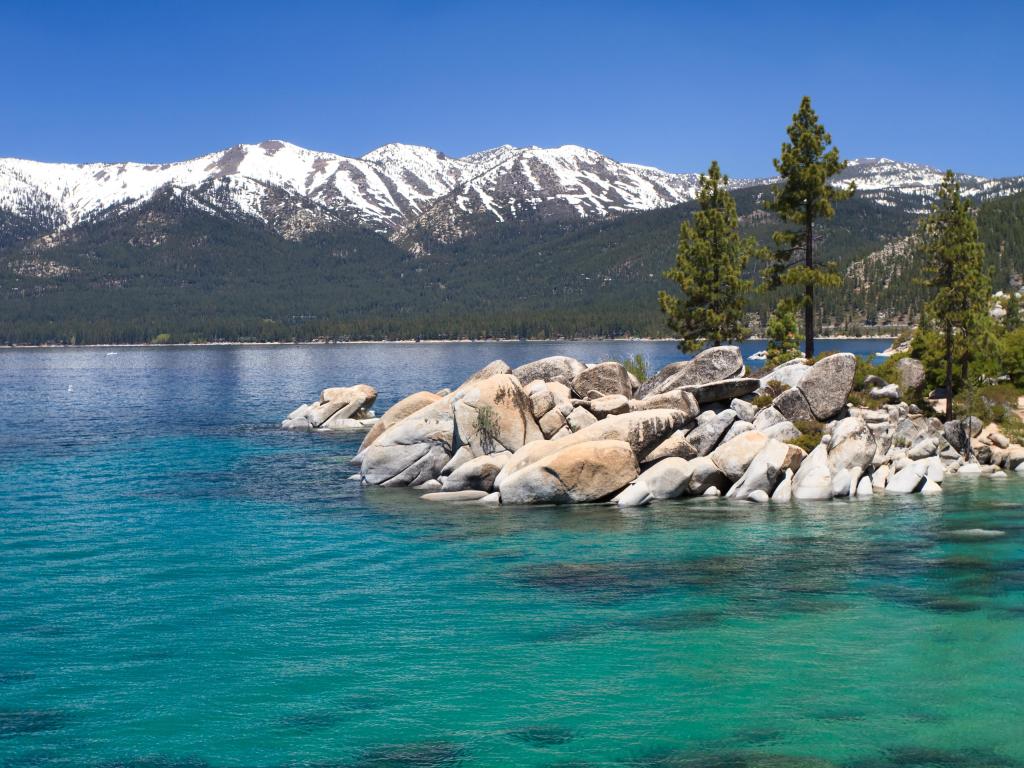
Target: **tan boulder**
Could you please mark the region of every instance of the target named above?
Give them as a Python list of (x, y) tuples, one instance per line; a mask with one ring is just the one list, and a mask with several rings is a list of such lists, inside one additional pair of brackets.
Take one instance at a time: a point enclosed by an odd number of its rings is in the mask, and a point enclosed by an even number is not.
[(626, 370), (622, 364), (615, 362), (604, 362), (590, 367), (576, 375), (572, 381), (571, 387), (580, 397), (587, 396), (590, 391), (596, 391), (604, 395), (621, 395), (628, 399), (632, 394), (633, 389)]
[(599, 501), (608, 498), (637, 478), (640, 470), (630, 444), (620, 440), (591, 440), (569, 445), (559, 441), (559, 449), (543, 458), (507, 476), (501, 486), (501, 504), (561, 504)]
[(671, 457), (686, 459), (694, 458), (698, 453), (691, 443), (687, 440), (685, 431), (680, 430), (675, 432), (658, 444), (642, 458), (642, 462), (646, 465), (655, 463)]
[(615, 415), (630, 412), (629, 401), (625, 395), (608, 395), (589, 401), (587, 408), (596, 418), (601, 419), (611, 415)]
[(339, 401), (348, 402), (358, 398), (362, 398), (367, 401), (367, 408), (371, 407), (375, 401), (377, 396), (377, 390), (371, 386), (363, 384), (359, 384), (349, 387), (333, 387), (322, 390), (320, 398), (321, 404), (333, 401)]
[(445, 491), (476, 490), (491, 491), (495, 477), (504, 465), (510, 459), (512, 454), (507, 452), (488, 454), (473, 458), (459, 465), (448, 477), (444, 478), (443, 486)]
[(455, 430), (455, 446), (468, 445), (475, 456), (505, 451), (514, 452), (530, 441), (544, 439), (541, 431), (533, 417), (531, 400), (516, 377), (507, 373), (472, 381), (458, 390), (452, 396)]
[(695, 419), (700, 413), (699, 405), (694, 395), (681, 389), (675, 389), (662, 393), (648, 396), (642, 400), (630, 400), (630, 410), (634, 411), (669, 408), (682, 411), (687, 414), (689, 419)]
[(668, 435), (682, 427), (686, 421), (684, 412), (664, 409), (658, 409), (611, 416), (571, 434), (555, 440), (531, 442), (517, 451), (496, 479), (495, 487), (499, 488), (505, 477), (557, 450), (573, 444), (595, 440), (623, 440), (630, 444), (636, 456), (645, 456), (653, 446), (662, 441)]

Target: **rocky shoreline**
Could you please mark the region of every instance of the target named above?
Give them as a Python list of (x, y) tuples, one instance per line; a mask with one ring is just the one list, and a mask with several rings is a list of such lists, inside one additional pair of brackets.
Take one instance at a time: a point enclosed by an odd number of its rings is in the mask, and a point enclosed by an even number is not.
[(918, 360), (903, 359), (897, 365), (900, 382), (888, 383), (870, 376), (861, 384), (871, 403), (885, 401), (877, 407), (858, 407), (850, 402), (856, 376), (857, 358), (851, 353), (832, 354), (813, 363), (796, 359), (759, 376), (749, 375), (738, 347), (710, 347), (690, 360), (672, 363), (641, 383), (616, 361), (588, 365), (566, 356), (548, 357), (514, 368), (497, 359), (452, 391), (418, 392), (402, 399), (378, 418), (372, 413), (377, 391), (366, 385), (325, 389), (318, 401), (298, 407), (281, 424), (288, 429), (325, 430), (369, 429), (353, 461), (363, 483), (387, 487), (404, 486), (424, 491), (424, 499), (510, 504), (562, 504), (611, 501), (625, 507), (687, 496), (716, 496), (760, 502), (941, 491), (945, 476), (956, 473), (1005, 477), (1008, 470), (1024, 473), (1024, 447), (1011, 444), (995, 425), (984, 426), (977, 419), (944, 423), (902, 400), (901, 393), (921, 390), (925, 374)]

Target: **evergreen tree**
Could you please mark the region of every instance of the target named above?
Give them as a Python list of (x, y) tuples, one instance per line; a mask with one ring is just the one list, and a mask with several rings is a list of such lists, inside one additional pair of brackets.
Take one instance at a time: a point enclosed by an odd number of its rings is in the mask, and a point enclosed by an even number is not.
[(741, 277), (748, 260), (760, 252), (754, 238), (739, 236), (739, 221), (735, 201), (727, 189), (728, 177), (722, 174), (717, 161), (713, 161), (707, 173), (701, 175), (697, 199), (700, 209), (694, 213), (691, 221), (681, 225), (675, 266), (665, 272), (665, 277), (678, 284), (682, 297), (674, 296), (664, 291), (659, 292), (659, 303), (670, 327), (680, 337), (679, 348), (684, 351), (695, 351), (706, 343), (720, 344), (726, 341), (743, 339), (749, 333), (744, 323), (746, 295), (753, 283)]
[(984, 247), (979, 239), (977, 226), (970, 201), (962, 197), (960, 186), (952, 171), (947, 171), (932, 212), (921, 221), (919, 228), (920, 249), (924, 260), (925, 285), (935, 292), (926, 307), (927, 315), (935, 320), (942, 337), (946, 396), (946, 419), (953, 417), (953, 376), (954, 356), (960, 364), (960, 380), (967, 385), (973, 346), (987, 328), (989, 299), (991, 288), (990, 276), (984, 266)]
[(1022, 322), (1021, 313), (1020, 300), (1016, 291), (1011, 290), (1004, 309), (1006, 313), (1003, 319), (1003, 324), (1006, 331), (1014, 331), (1021, 327)]
[(776, 307), (769, 317), (766, 326), (767, 346), (766, 367), (773, 368), (800, 355), (799, 346), (799, 329), (797, 320), (795, 302), (790, 299), (784, 299), (779, 301)]
[(810, 98), (805, 96), (787, 131), (789, 142), (783, 143), (780, 158), (774, 160), (774, 165), (781, 178), (767, 207), (786, 222), (798, 225), (797, 229), (778, 230), (772, 235), (777, 247), (765, 276), (769, 286), (790, 285), (803, 287), (805, 351), (807, 357), (813, 357), (815, 332), (814, 313), (814, 290), (816, 286), (838, 287), (842, 281), (833, 268), (816, 265), (814, 250), (814, 221), (820, 218), (831, 218), (834, 214), (833, 202), (851, 197), (855, 189), (853, 183), (843, 188), (832, 186), (828, 180), (846, 168), (847, 163), (840, 160), (838, 148), (830, 147), (832, 140), (812, 108)]

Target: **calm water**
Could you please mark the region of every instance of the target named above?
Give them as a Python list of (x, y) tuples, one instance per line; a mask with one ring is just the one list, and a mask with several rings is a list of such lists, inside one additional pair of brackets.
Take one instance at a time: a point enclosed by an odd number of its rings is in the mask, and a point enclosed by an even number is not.
[[(431, 505), (402, 490), (364, 489), (347, 479), (357, 438), (288, 433), (274, 428), (286, 412), (328, 384), (371, 383), (380, 389), (382, 407), (415, 389), (448, 386), (497, 356), (513, 364), (561, 351), (594, 361), (643, 349), (657, 366), (674, 357), (671, 344), (536, 343), (243, 348), (0, 351), (0, 764), (7, 766), (449, 766), (454, 765), (807, 766), (1024, 766), (1024, 480), (958, 482), (942, 496), (768, 507), (695, 501), (664, 503), (628, 513), (602, 507), (498, 510)], [(986, 542), (958, 542), (948, 531), (972, 527), (999, 528), (1006, 536)]]

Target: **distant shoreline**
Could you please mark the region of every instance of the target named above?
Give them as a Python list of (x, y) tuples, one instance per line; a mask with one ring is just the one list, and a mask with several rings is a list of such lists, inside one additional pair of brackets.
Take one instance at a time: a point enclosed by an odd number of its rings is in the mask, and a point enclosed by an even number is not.
[[(614, 342), (651, 343), (655, 342), (676, 343), (677, 339), (646, 337), (585, 337), (581, 338), (546, 339), (496, 338), (490, 339), (435, 339), (316, 341), (286, 342), (276, 341), (229, 341), (154, 343), (150, 342), (85, 344), (24, 344), (0, 345), (0, 350), (31, 349), (92, 349), (214, 347), (239, 346), (267, 347), (278, 346), (323, 346), (389, 344), (458, 344), (481, 343), (551, 343)], [(864, 336), (832, 335), (815, 337), (817, 341), (893, 341), (896, 336)], [(766, 341), (766, 337), (751, 337), (742, 341), (759, 342)]]

